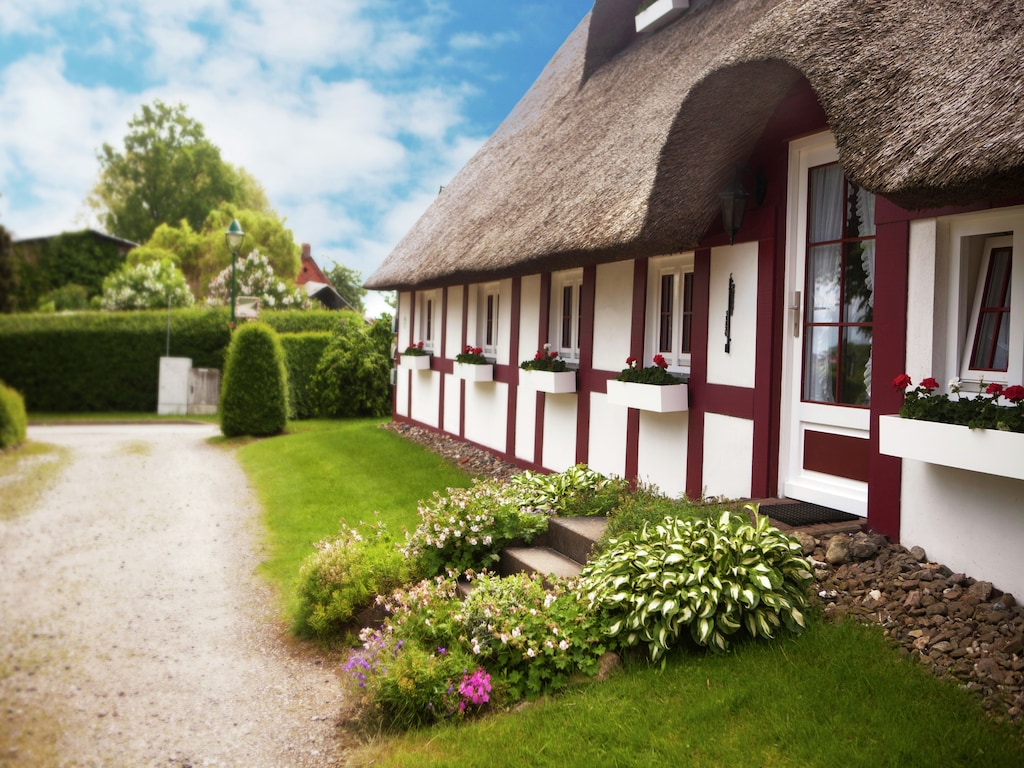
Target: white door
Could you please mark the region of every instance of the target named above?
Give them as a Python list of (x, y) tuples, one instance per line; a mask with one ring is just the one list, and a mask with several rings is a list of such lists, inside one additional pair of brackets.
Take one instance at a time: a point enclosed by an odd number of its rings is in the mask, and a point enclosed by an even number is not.
[(787, 260), (787, 317), (783, 359), (780, 488), (785, 496), (866, 516), (874, 263), (874, 196), (850, 182), (839, 165), (833, 138), (828, 132), (791, 144), (788, 203)]

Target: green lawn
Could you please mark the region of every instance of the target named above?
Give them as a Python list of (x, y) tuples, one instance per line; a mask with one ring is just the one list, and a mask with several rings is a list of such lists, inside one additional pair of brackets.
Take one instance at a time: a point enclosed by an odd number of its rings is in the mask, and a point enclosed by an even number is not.
[[(1024, 766), (1024, 733), (1020, 725), (997, 725), (987, 720), (975, 698), (900, 655), (877, 629), (852, 624), (834, 625), (815, 620), (805, 635), (769, 643), (746, 643), (727, 655), (673, 653), (664, 669), (635, 660), (605, 683), (590, 683), (512, 712), (392, 738), (371, 737), (349, 764), (397, 766), (701, 766), (800, 767), (869, 766)], [(377, 419), (340, 422), (302, 422), (290, 425), (290, 435), (243, 444), (237, 452), (266, 510), (268, 554), (264, 572), (286, 596), (312, 543), (335, 532), (339, 522), (372, 521), (376, 510), (393, 531), (416, 526), (416, 501), (446, 487), (469, 484), (465, 476), (440, 458), (378, 426)]]

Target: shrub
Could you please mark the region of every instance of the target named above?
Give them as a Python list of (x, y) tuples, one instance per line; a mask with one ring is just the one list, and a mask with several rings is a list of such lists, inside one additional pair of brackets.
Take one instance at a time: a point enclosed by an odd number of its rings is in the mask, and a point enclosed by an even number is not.
[(337, 333), (324, 352), (312, 379), (317, 415), (329, 418), (339, 418), (359, 416), (386, 416), (391, 412), (390, 358), (381, 352), (374, 338), (363, 330)]
[(594, 550), (600, 551), (606, 548), (611, 541), (624, 535), (638, 532), (646, 526), (655, 526), (667, 518), (690, 519), (716, 517), (728, 507), (722, 504), (699, 501), (692, 501), (685, 498), (672, 498), (664, 495), (654, 486), (640, 485), (631, 492), (621, 494), (614, 509), (609, 510), (607, 526)]
[(235, 332), (229, 347), (221, 388), (220, 409), (220, 423), (223, 434), (228, 437), (244, 435), (267, 436), (280, 433), (287, 424), (287, 376), (281, 344), (275, 332), (267, 325), (260, 323), (246, 323)]
[(378, 595), (386, 594), (419, 578), (413, 571), (414, 565), (404, 557), (384, 527), (380, 524), (367, 539), (355, 529), (343, 527), (338, 536), (320, 542), (301, 567), (298, 586), (298, 604), (291, 627), (295, 633), (307, 637), (315, 637), (323, 641), (339, 639), (355, 628), (354, 622), (359, 612), (372, 606)]
[[(243, 259), (236, 260), (234, 282), (236, 300), (239, 295), (259, 298), (261, 308), (272, 309), (307, 309), (310, 305), (310, 301), (302, 289), (275, 276), (274, 269), (268, 258), (254, 250)], [(211, 281), (208, 288), (208, 303), (212, 306), (230, 305), (232, 289), (232, 267), (228, 266)]]
[(617, 540), (584, 567), (580, 582), (580, 597), (602, 614), (609, 635), (628, 647), (645, 642), (653, 660), (672, 647), (686, 630), (697, 645), (723, 650), (729, 647), (728, 637), (743, 629), (752, 637), (771, 637), (780, 625), (796, 633), (805, 626), (801, 609), (808, 605), (807, 590), (813, 579), (800, 546), (768, 523), (768, 518), (757, 515), (755, 523), (726, 511), (716, 520), (670, 520)]
[(547, 510), (553, 514), (581, 516), (605, 514), (619, 503), (620, 497), (629, 489), (624, 480), (610, 479), (580, 463), (560, 473), (542, 474), (527, 471), (512, 477), (508, 482), (510, 491), (515, 495), (521, 507)]
[(314, 391), (312, 381), (321, 357), (332, 336), (324, 331), (313, 333), (296, 333), (280, 334), (280, 340), (285, 353), (285, 359), (288, 376), (289, 398), (289, 419), (307, 419), (316, 416)]
[(40, 301), (39, 310), (56, 312), (69, 311), (81, 311), (87, 309), (89, 305), (89, 296), (86, 287), (70, 283), (51, 291)]
[(103, 280), (102, 309), (109, 311), (157, 309), (171, 307), (188, 307), (194, 305), (194, 298), (180, 269), (167, 259), (133, 266), (126, 264)]
[(18, 445), (25, 441), (27, 430), (27, 416), (23, 397), (20, 393), (0, 382), (0, 450)]

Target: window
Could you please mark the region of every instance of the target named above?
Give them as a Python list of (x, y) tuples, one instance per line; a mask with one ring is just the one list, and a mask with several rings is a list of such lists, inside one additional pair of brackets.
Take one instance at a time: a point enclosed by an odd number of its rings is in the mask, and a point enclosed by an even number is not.
[(479, 296), (478, 321), (478, 343), (482, 348), (485, 355), (490, 356), (496, 356), (497, 352), (499, 336), (499, 318), (500, 296), (498, 284), (491, 284), (481, 287)]
[(551, 338), (552, 348), (557, 350), (564, 360), (578, 360), (580, 343), (580, 301), (582, 282), (582, 270), (572, 270), (574, 271), (554, 274), (552, 281), (552, 329)]
[(807, 402), (861, 406), (870, 405), (870, 390), (875, 247), (874, 195), (849, 181), (837, 162), (809, 169), (808, 223), (805, 277), (805, 307), (803, 317), (803, 366), (802, 399)]
[(693, 254), (682, 256), (662, 257), (651, 260), (649, 271), (649, 318), (648, 327), (653, 330), (649, 335), (645, 365), (650, 365), (650, 360), (656, 354), (663, 354), (671, 369), (684, 370), (689, 368), (692, 340), (693, 292)]
[(423, 341), (425, 349), (436, 353), (440, 351), (440, 298), (437, 291), (419, 293), (417, 298), (418, 310), (418, 325), (416, 337), (412, 342)]
[(1013, 254), (1012, 237), (989, 237), (984, 240), (982, 256), (978, 266), (978, 278), (963, 355), (962, 378), (971, 381), (992, 380), (1005, 381), (1009, 363), (1011, 303), (1011, 283)]

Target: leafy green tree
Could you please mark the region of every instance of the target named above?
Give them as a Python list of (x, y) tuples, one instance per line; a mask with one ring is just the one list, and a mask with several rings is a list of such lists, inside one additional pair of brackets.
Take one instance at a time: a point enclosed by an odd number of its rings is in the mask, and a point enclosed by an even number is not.
[(364, 301), (367, 291), (362, 287), (363, 278), (360, 272), (354, 269), (335, 263), (333, 267), (325, 272), (326, 275), (342, 298), (347, 302), (349, 308), (362, 314), (366, 311)]
[(374, 333), (373, 327), (344, 325), (337, 332), (322, 356), (312, 379), (312, 387), (315, 393), (317, 412), (323, 418), (343, 418), (359, 416), (384, 416), (390, 413), (391, 401), (390, 375), (391, 363), (389, 351), (383, 352), (379, 334)]
[(133, 266), (127, 264), (104, 280), (101, 308), (109, 311), (151, 309), (174, 307), (188, 307), (194, 305), (194, 298), (181, 272), (172, 262), (166, 260), (144, 263)]
[(50, 288), (55, 289), (71, 284), (79, 285), (85, 288), (90, 296), (101, 293), (104, 279), (124, 263), (124, 258), (116, 245), (108, 241), (98, 240), (90, 230), (77, 232), (66, 232), (51, 239), (46, 243), (41, 268), (45, 270)]
[[(277, 277), (269, 260), (254, 249), (245, 259), (240, 259), (236, 265), (235, 274), (236, 296), (248, 296), (260, 298), (261, 307), (267, 309), (309, 309), (310, 303), (304, 292), (289, 281), (282, 280)], [(227, 266), (209, 285), (208, 302), (216, 307), (230, 304), (232, 285), (231, 266)]]
[(0, 312), (7, 314), (16, 310), (15, 298), (17, 291), (17, 273), (14, 260), (14, 255), (11, 238), (6, 228), (0, 225)]
[(209, 212), (224, 202), (242, 202), (242, 180), (238, 171), (222, 160), (219, 148), (206, 138), (203, 126), (188, 115), (185, 105), (170, 106), (156, 99), (152, 105), (142, 105), (141, 112), (128, 121), (129, 133), (124, 139), (123, 152), (105, 143), (99, 152), (100, 178), (87, 202), (100, 213), (101, 222), (109, 233), (140, 243), (146, 242), (161, 223), (175, 223), (186, 219), (193, 229), (200, 229)]

